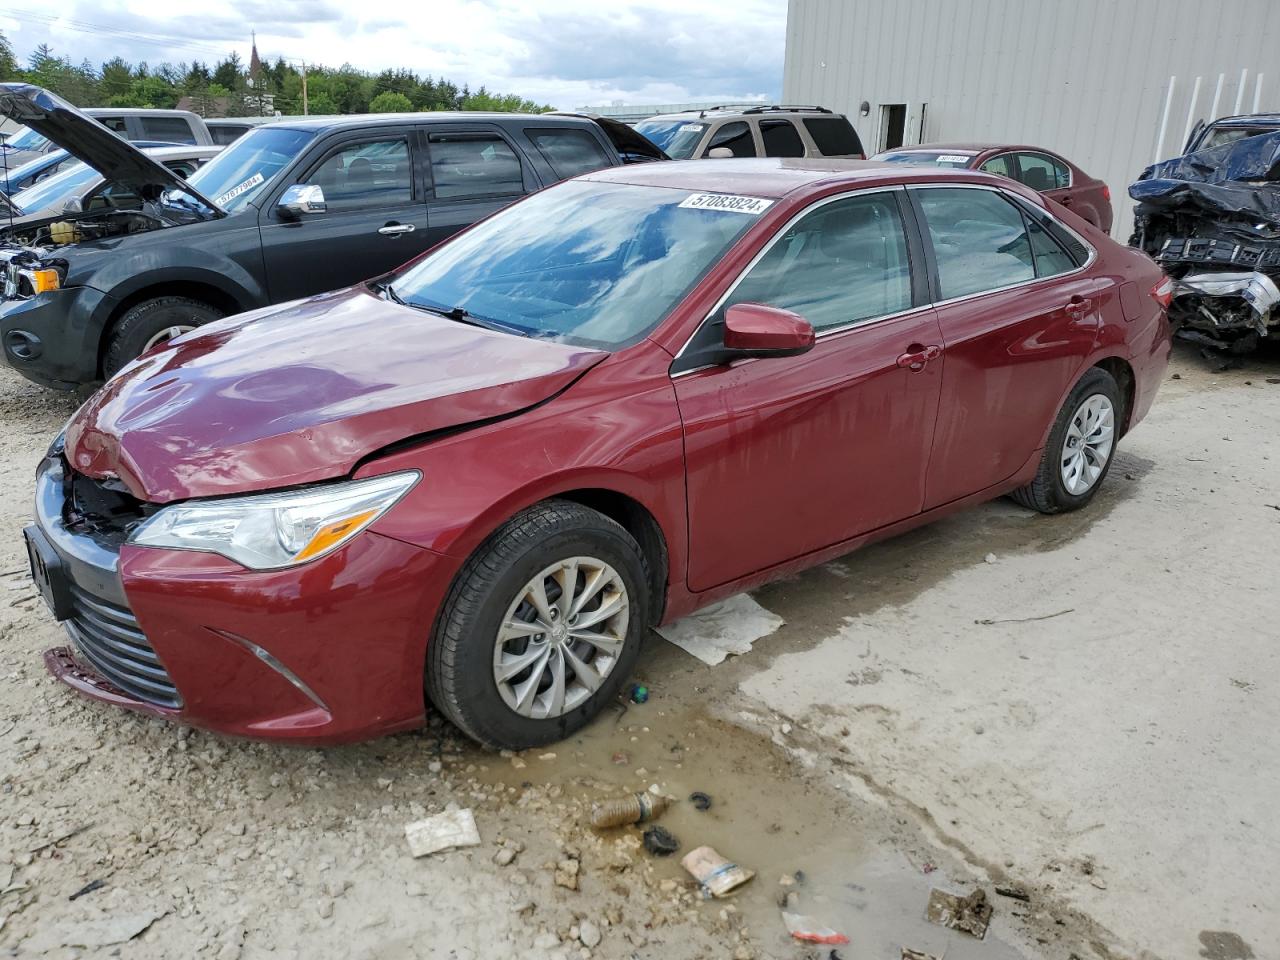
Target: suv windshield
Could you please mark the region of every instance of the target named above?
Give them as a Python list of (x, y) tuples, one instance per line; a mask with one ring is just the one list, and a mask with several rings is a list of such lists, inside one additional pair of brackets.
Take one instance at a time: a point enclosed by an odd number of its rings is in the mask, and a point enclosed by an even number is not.
[(52, 206), (60, 209), (67, 198), (80, 192), (79, 188), (101, 177), (100, 171), (82, 162), (77, 162), (68, 168), (33, 185), (13, 195), (12, 199), (15, 205), (25, 213), (32, 213)]
[(242, 208), (264, 189), (279, 172), (291, 162), (314, 137), (313, 131), (261, 127), (242, 136), (191, 176), (188, 181), (196, 190), (225, 210), (232, 211)]
[(1254, 127), (1226, 125), (1209, 128), (1207, 135), (1195, 149), (1200, 150), (1207, 149), (1238, 141), (1249, 137), (1276, 132), (1278, 127), (1272, 126), (1262, 126)]
[(26, 151), (43, 150), (50, 143), (48, 139), (31, 128), (23, 126), (4, 141), (4, 146), (17, 151)]
[(691, 157), (709, 124), (681, 119), (671, 119), (653, 118), (636, 123), (635, 129), (655, 144), (673, 159), (687, 159)]
[(413, 306), (455, 314), (457, 318), (526, 336), (609, 350), (621, 349), (646, 337), (756, 219), (755, 215), (683, 204), (704, 195), (681, 189), (572, 180), (543, 191), (489, 218), (391, 279), (388, 296)]

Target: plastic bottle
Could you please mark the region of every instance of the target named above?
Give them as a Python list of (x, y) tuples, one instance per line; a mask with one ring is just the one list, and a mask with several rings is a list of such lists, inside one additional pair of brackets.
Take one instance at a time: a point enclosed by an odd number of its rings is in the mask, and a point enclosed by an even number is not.
[(609, 800), (594, 805), (590, 819), (591, 827), (599, 829), (644, 822), (660, 816), (668, 807), (668, 800), (664, 797), (643, 793), (637, 793), (630, 796)]

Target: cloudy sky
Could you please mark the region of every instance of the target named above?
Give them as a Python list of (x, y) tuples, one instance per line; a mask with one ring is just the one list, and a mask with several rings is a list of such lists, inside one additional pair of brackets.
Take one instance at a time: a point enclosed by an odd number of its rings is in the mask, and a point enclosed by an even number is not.
[(279, 55), (335, 66), (348, 62), (368, 71), (398, 66), (495, 91), (517, 93), (564, 109), (619, 101), (644, 103), (780, 97), (787, 0), (431, 0), (422, 4), (352, 3), (328, 0), (202, 0), (197, 4), (160, 4), (138, 0), (60, 0), (56, 4), (16, 0), (0, 9), (0, 26), (23, 61), (39, 43), (48, 42), (56, 54), (97, 64), (118, 54), (132, 61), (215, 61), (234, 48), (247, 63), (252, 29), (264, 60)]

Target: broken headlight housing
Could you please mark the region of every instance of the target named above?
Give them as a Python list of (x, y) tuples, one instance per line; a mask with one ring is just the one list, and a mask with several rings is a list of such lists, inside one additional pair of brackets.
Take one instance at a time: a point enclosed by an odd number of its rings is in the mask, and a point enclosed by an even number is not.
[(66, 261), (61, 259), (44, 260), (35, 250), (23, 248), (13, 252), (0, 251), (0, 277), (3, 281), (3, 296), (7, 299), (28, 299), (38, 294), (58, 290), (65, 283), (67, 266)]
[(220, 554), (253, 570), (279, 569), (305, 563), (331, 553), (373, 523), (405, 495), (419, 481), (421, 473), (410, 470), (362, 480), (347, 481), (297, 490), (209, 500), (195, 500), (163, 507), (133, 532), (129, 542), (137, 545), (173, 548)]

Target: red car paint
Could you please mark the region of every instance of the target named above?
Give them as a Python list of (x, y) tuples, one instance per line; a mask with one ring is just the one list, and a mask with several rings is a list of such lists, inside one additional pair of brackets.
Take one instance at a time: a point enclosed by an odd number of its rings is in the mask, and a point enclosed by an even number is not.
[(1043, 195), (1067, 208), (1106, 233), (1110, 232), (1114, 220), (1109, 188), (1105, 182), (1091, 176), (1079, 167), (1056, 152), (1032, 145), (949, 142), (897, 148), (886, 152), (897, 155), (915, 152), (951, 152), (972, 156), (968, 169), (979, 170), (988, 162), (1000, 156), (1023, 153), (1040, 154), (1063, 164), (1070, 172), (1070, 186), (1041, 191)]
[[(130, 607), (183, 697), (178, 711), (131, 700), (57, 650), (46, 659), (51, 670), (82, 693), (227, 733), (317, 743), (353, 740), (416, 726), (424, 719), (423, 670), (436, 612), (465, 560), (506, 518), (549, 497), (606, 498), (645, 510), (660, 530), (666, 573), (660, 620), (672, 620), (710, 602), (1013, 490), (1033, 478), (1054, 417), (1082, 372), (1103, 362), (1130, 371), (1127, 428), (1148, 411), (1169, 357), (1164, 311), (1148, 293), (1162, 278), (1154, 264), (1053, 204), (1046, 205), (1098, 253), (1083, 270), (906, 314), (823, 338), (803, 356), (749, 361), (671, 374), (673, 359), (751, 259), (798, 211), (823, 198), (868, 186), (947, 182), (992, 185), (1046, 207), (1044, 199), (1015, 183), (976, 172), (840, 161), (736, 160), (636, 166), (586, 178), (743, 194), (776, 201), (648, 337), (612, 355), (481, 330), (391, 304), (358, 287), (233, 319), (140, 359), (81, 410), (67, 431), (66, 460), (100, 477), (118, 477), (137, 497), (155, 502), (276, 488), (311, 480), (418, 470), (424, 479), (370, 528), (323, 558), (286, 570), (251, 571), (215, 555), (125, 544), (118, 575)], [(254, 649), (286, 665), (307, 689), (291, 683)]]

